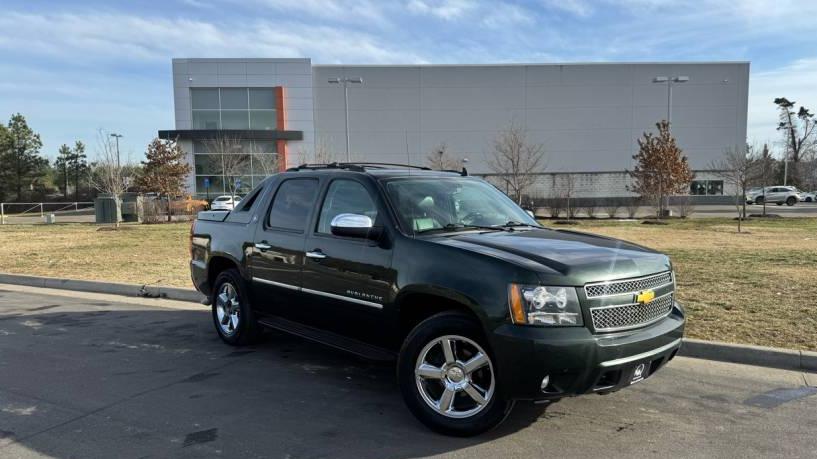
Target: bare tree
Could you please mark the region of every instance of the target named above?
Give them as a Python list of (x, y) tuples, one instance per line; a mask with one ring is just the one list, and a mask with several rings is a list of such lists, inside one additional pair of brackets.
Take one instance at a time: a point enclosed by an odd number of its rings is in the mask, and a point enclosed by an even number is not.
[(427, 155), (426, 160), (427, 166), (436, 170), (458, 170), (462, 161), (461, 159), (454, 158), (448, 153), (447, 144), (443, 142), (437, 146)]
[(559, 176), (561, 184), (560, 183), (559, 192), (560, 196), (566, 201), (566, 205), (567, 219), (569, 220), (576, 216), (576, 208), (572, 205), (571, 201), (575, 193), (575, 178), (573, 174), (569, 173)]
[(488, 162), (490, 168), (498, 174), (498, 178), (516, 201), (521, 204), (522, 197), (525, 191), (535, 183), (538, 177), (536, 174), (544, 171), (546, 164), (544, 145), (539, 143), (530, 143), (527, 138), (527, 131), (523, 128), (517, 126), (512, 123), (507, 129), (500, 131), (493, 143), (493, 150)]
[(97, 134), (96, 160), (93, 164), (89, 178), (90, 184), (101, 193), (107, 194), (114, 198), (116, 211), (115, 226), (119, 229), (122, 219), (122, 195), (128, 190), (129, 180), (127, 173), (130, 168), (126, 164), (122, 164), (115, 144), (108, 132), (100, 129)]
[(746, 218), (746, 193), (751, 183), (755, 176), (758, 165), (753, 152), (757, 150), (750, 145), (733, 147), (726, 150), (722, 158), (711, 163), (709, 168), (715, 171), (717, 176), (723, 179), (724, 183), (732, 187), (735, 191), (735, 203), (738, 214), (738, 232), (742, 231), (742, 220)]
[(242, 142), (240, 137), (220, 135), (212, 139), (205, 140), (204, 143), (209, 153), (218, 155), (221, 162), (221, 169), (228, 192), (234, 198), (238, 190), (236, 179), (247, 174), (250, 169), (251, 164), (250, 153), (252, 148), (248, 142)]
[(765, 192), (770, 183), (775, 180), (775, 160), (772, 156), (768, 144), (764, 144), (761, 151), (757, 154), (756, 163), (756, 167), (752, 178), (752, 182), (761, 186), (763, 199), (762, 202), (762, 215), (766, 217), (766, 205)]

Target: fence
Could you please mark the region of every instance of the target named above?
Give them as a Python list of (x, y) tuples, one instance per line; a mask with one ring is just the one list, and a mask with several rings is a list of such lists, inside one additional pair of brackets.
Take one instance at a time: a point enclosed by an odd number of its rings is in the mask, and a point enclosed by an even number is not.
[(31, 224), (46, 223), (52, 214), (55, 221), (60, 223), (65, 222), (76, 223), (95, 222), (94, 202), (40, 202), (38, 203), (0, 203), (0, 224)]

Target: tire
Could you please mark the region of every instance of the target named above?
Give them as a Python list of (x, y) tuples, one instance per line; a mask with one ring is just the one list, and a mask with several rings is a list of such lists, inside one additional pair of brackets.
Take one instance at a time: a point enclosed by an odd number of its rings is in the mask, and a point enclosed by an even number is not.
[(807, 197), (805, 200), (805, 201), (810, 203), (811, 201), (812, 203), (813, 199), (812, 197)]
[(786, 199), (786, 205), (789, 206), (794, 206), (797, 202), (797, 198), (790, 196), (790, 197)]
[(250, 296), (245, 282), (238, 269), (229, 269), (220, 273), (217, 277), (211, 295), (211, 306), (213, 322), (219, 336), (225, 343), (235, 346), (242, 346), (257, 342), (262, 334), (262, 328), (253, 315), (249, 300)]
[(781, 206), (785, 203), (781, 202), (776, 202), (775, 204), (778, 206)]
[[(433, 431), (447, 435), (465, 437), (483, 433), (499, 425), (509, 415), (514, 403), (502, 397), (496, 370), (496, 363), (479, 324), (469, 316), (453, 312), (444, 312), (431, 317), (416, 326), (404, 341), (398, 360), (398, 381), (404, 401), (415, 417)], [(453, 343), (450, 354), (446, 354), (443, 343)], [(446, 393), (450, 394), (447, 399), (451, 400), (447, 409), (440, 408), (446, 398)], [(464, 363), (477, 365), (470, 369)], [(421, 375), (417, 371), (424, 371), (427, 375)], [(476, 402), (479, 397), (484, 403)]]
[(761, 196), (759, 196), (755, 199), (754, 203), (758, 205), (762, 205), (765, 198)]

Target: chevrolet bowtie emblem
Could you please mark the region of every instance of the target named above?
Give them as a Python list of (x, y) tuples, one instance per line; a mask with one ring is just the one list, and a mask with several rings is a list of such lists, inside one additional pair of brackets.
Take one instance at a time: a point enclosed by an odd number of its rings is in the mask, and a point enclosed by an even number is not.
[(652, 290), (647, 290), (640, 292), (636, 295), (635, 299), (637, 303), (642, 304), (646, 304), (652, 301), (655, 297), (655, 292)]

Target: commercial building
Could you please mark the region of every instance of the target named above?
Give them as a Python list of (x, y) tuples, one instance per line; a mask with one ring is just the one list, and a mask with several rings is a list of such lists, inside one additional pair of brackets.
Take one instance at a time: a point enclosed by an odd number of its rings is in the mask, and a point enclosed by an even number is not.
[(562, 194), (564, 177), (570, 175), (574, 196), (595, 197), (628, 196), (626, 168), (631, 170), (639, 136), (655, 128), (655, 123), (671, 115), (672, 131), (697, 174), (690, 193), (715, 197), (724, 194), (723, 182), (709, 170), (726, 149), (744, 146), (746, 139), (749, 62), (448, 65), (313, 65), (309, 59), (173, 59), (175, 129), (159, 131), (160, 137), (179, 139), (196, 171), (187, 185), (197, 195), (221, 193), (238, 183), (240, 192), (246, 191), (270, 172), (306, 162), (341, 161), (350, 160), (427, 165), (441, 147), (456, 165), (465, 164), (471, 174), (491, 176), (490, 160), (496, 135), (511, 125), (525, 129), (528, 141), (544, 145), (548, 164), (530, 194), (543, 197)]

